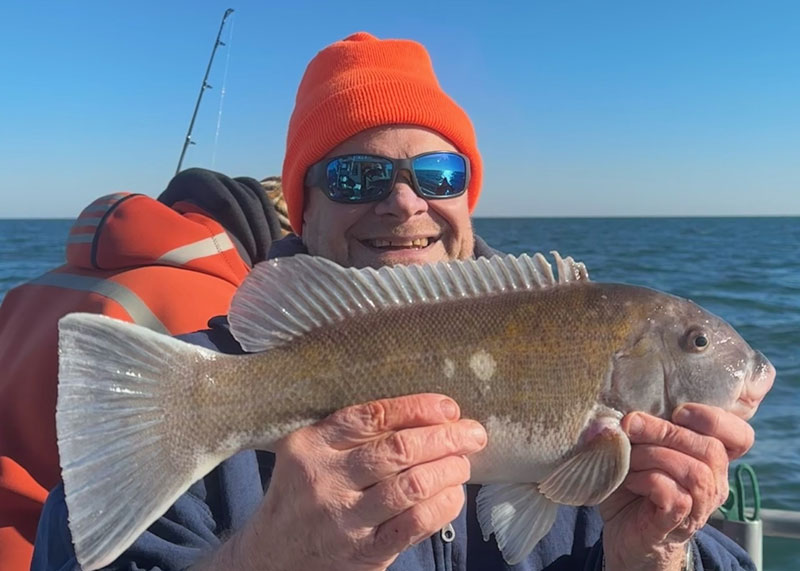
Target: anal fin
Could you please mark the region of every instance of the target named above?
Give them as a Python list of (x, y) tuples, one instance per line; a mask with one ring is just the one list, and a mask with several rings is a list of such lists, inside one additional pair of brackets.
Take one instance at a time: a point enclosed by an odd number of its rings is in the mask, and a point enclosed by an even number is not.
[(493, 532), (504, 559), (508, 564), (513, 565), (523, 560), (533, 549), (540, 539), (548, 533), (556, 518), (558, 506), (538, 492), (536, 484), (494, 484), (481, 487), (477, 497), (477, 516), (486, 541)]

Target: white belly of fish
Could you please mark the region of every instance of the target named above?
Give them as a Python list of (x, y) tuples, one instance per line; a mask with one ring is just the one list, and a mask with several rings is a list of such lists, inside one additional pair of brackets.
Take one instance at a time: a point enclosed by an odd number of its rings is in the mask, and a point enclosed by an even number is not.
[(507, 418), (492, 416), (484, 422), (488, 437), (488, 445), (484, 450), (471, 456), (471, 483), (513, 482), (528, 483), (541, 482), (558, 466), (578, 443), (569, 442), (564, 432), (557, 427), (538, 426), (513, 421)]

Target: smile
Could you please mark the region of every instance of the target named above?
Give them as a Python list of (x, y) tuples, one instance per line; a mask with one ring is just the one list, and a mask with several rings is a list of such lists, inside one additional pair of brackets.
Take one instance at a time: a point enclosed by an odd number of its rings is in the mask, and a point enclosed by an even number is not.
[(424, 249), (437, 239), (425, 237), (424, 238), (406, 239), (399, 238), (385, 239), (367, 239), (362, 242), (371, 248), (382, 249)]

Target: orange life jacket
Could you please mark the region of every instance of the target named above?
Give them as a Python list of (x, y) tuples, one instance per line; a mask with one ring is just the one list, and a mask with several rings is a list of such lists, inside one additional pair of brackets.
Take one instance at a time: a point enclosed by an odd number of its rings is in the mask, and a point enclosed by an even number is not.
[(8, 292), (0, 308), (0, 569), (28, 569), (39, 515), (48, 490), (60, 480), (55, 428), (55, 408), (57, 389), (57, 321), (66, 314), (77, 311), (100, 313), (146, 326), (160, 332), (175, 335), (203, 329), (211, 317), (227, 313), (232, 294), (250, 269), (238, 252), (231, 235), (207, 213), (189, 202), (177, 202), (170, 207), (144, 195), (120, 193), (100, 198), (86, 208), (72, 226), (67, 241), (65, 264)]

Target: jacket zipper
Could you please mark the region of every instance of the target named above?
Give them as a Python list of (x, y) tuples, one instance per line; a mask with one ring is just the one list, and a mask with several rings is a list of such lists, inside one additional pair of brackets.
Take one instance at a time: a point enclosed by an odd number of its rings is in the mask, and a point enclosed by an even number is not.
[(455, 538), (455, 530), (452, 523), (448, 523), (445, 527), (440, 530), (439, 536), (442, 542), (443, 552), (444, 571), (453, 571), (453, 548), (452, 544)]

